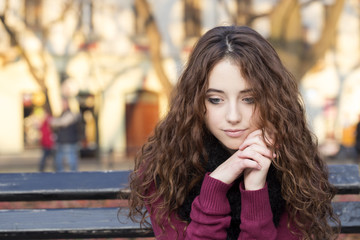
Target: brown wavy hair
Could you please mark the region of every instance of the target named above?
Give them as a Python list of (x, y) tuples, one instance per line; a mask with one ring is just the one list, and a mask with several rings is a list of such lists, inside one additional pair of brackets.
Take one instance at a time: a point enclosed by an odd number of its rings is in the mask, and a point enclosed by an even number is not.
[[(335, 238), (333, 228), (328, 224), (329, 220), (339, 225), (337, 217), (333, 212), (331, 201), (335, 194), (335, 190), (328, 180), (328, 172), (326, 163), (320, 158), (316, 139), (309, 129), (306, 120), (304, 108), (296, 82), (292, 74), (287, 71), (272, 46), (259, 34), (250, 28), (243, 26), (220, 26), (212, 29), (201, 37), (194, 48), (174, 90), (171, 100), (168, 114), (157, 126), (154, 132), (135, 159), (135, 169), (131, 176), (130, 183), (131, 192), (129, 205), (131, 209), (129, 215), (133, 218), (140, 213), (142, 217), (141, 223), (146, 223), (148, 213), (143, 211), (145, 204), (153, 204), (157, 201), (155, 221), (161, 226), (163, 216), (169, 221), (171, 215), (176, 214), (191, 188), (203, 178), (204, 172), (203, 159), (208, 159), (203, 144), (203, 138), (207, 131), (204, 121), (205, 107), (205, 99), (209, 75), (214, 66), (225, 58), (230, 59), (240, 67), (243, 76), (254, 91), (255, 105), (259, 113), (260, 128), (273, 134), (274, 138), (272, 149), (276, 152), (278, 157), (272, 162), (277, 170), (282, 192), (291, 221), (295, 223), (301, 231), (305, 239), (330, 239)], [(155, 185), (156, 191), (151, 194), (147, 191)]]

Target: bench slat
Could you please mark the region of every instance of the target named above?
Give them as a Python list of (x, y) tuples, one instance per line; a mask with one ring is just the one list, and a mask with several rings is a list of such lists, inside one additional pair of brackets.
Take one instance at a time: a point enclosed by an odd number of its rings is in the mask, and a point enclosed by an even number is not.
[(360, 233), (360, 202), (334, 202), (332, 203), (334, 210), (335, 214), (339, 216), (341, 223), (341, 233)]
[(152, 230), (141, 229), (139, 223), (135, 223), (126, 217), (128, 212), (128, 208), (123, 208), (119, 217), (117, 208), (80, 208), (78, 209), (56, 209), (16, 210), (0, 210), (0, 239), (50, 239), (59, 238), (63, 239), (82, 238), (102, 238), (121, 237), (125, 238), (138, 237), (150, 237), (154, 236)]
[[(49, 209), (27, 210), (0, 210), (1, 219), (6, 219), (6, 221), (0, 220), (0, 239), (32, 239), (39, 239), (60, 238), (64, 239), (79, 238), (99, 238), (122, 237), (126, 238), (137, 237), (153, 237), (153, 231), (139, 228), (139, 224), (131, 221), (126, 217), (128, 212), (128, 208), (123, 208), (118, 220), (118, 208), (81, 208), (79, 209)], [(333, 202), (335, 213), (339, 215), (342, 224), (341, 229), (341, 233), (360, 233), (360, 202)]]
[[(127, 198), (129, 192), (127, 188), (130, 171), (99, 171), (97, 172), (73, 172), (51, 173), (4, 173), (0, 174), (0, 201), (30, 201), (53, 200), (108, 199)], [(336, 186), (338, 190), (338, 194), (360, 194), (360, 179), (358, 166), (354, 164), (346, 164), (344, 165), (329, 165), (329, 170), (330, 174), (329, 178), (330, 182)], [(123, 194), (119, 198), (119, 192)]]
[(358, 165), (354, 164), (344, 164), (340, 165), (328, 165), (329, 171), (329, 180), (338, 190), (338, 194), (359, 194), (360, 192), (360, 182), (359, 169)]
[[(0, 201), (32, 201), (55, 200), (77, 200), (84, 199), (89, 200), (108, 199), (127, 198), (129, 193), (127, 189), (130, 171), (100, 171), (96, 172), (69, 172), (47, 173), (0, 173)], [(122, 196), (118, 196), (121, 191)]]

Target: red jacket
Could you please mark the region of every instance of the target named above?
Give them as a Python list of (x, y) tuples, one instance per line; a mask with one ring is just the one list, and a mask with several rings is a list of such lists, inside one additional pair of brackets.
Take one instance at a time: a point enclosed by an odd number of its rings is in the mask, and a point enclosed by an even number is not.
[(47, 115), (44, 120), (40, 127), (41, 134), (41, 138), (40, 142), (42, 147), (44, 148), (51, 149), (54, 145), (54, 139), (52, 130), (50, 124), (51, 117), (48, 115)]

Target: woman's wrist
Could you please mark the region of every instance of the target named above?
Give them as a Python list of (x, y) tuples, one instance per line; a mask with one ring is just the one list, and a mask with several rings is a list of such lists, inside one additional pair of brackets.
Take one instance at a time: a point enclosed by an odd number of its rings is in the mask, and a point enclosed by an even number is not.
[(263, 183), (259, 183), (255, 184), (249, 183), (244, 183), (244, 186), (245, 190), (252, 191), (263, 189), (265, 186), (265, 182)]
[(240, 183), (240, 190), (245, 191), (258, 191), (263, 189), (267, 187), (267, 185), (266, 180), (263, 185), (254, 185), (248, 184), (247, 186), (245, 181)]
[(246, 173), (245, 175), (244, 182), (244, 186), (245, 190), (254, 191), (254, 190), (258, 190), (263, 189), (266, 183), (266, 175), (260, 176), (248, 176)]

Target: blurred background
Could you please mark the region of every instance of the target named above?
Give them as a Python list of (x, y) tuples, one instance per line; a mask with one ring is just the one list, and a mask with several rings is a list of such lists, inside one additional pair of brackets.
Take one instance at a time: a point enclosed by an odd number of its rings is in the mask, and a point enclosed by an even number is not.
[[(41, 156), (40, 126), (45, 116), (45, 109), (49, 108), (54, 118), (61, 114), (61, 98), (66, 97), (69, 101), (72, 111), (81, 113), (82, 137), (79, 143), (80, 154), (79, 171), (132, 168), (134, 155), (149, 135), (158, 121), (166, 112), (170, 93), (196, 40), (207, 30), (218, 25), (248, 25), (257, 30), (273, 44), (288, 69), (295, 75), (302, 93), (310, 126), (317, 136), (321, 152), (328, 161), (356, 162), (355, 143), (355, 130), (360, 114), (360, 1), (356, 0), (137, 0), (0, 0), (0, 172), (38, 171), (38, 163)], [(53, 171), (52, 167), (48, 166), (45, 171)]]

